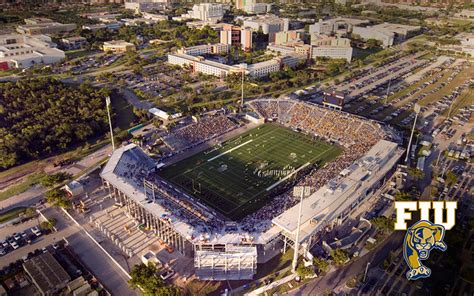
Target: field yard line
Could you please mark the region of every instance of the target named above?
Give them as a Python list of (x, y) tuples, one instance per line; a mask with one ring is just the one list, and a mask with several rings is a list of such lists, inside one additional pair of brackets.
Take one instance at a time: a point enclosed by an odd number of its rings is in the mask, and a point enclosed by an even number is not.
[(309, 161), (301, 166), (296, 170), (282, 179), (281, 179), (265, 189), (267, 191), (269, 191), (281, 183), (285, 181), (293, 175), (295, 174), (302, 169), (309, 165), (310, 165)]
[(221, 157), (222, 156), (231, 152), (249, 143), (253, 141), (253, 139), (252, 139), (248, 141), (236, 146), (235, 147), (228, 150), (213, 157), (207, 160), (207, 162), (209, 162)]
[(328, 148), (316, 156), (311, 159), (311, 161), (306, 163), (292, 173), (288, 175), (284, 178), (278, 181), (265, 189), (267, 191), (269, 191), (279, 184), (283, 181), (287, 179), (305, 167), (311, 164), (314, 160), (315, 159), (319, 158), (322, 155), (331, 150), (332, 150), (333, 147), (330, 147)]

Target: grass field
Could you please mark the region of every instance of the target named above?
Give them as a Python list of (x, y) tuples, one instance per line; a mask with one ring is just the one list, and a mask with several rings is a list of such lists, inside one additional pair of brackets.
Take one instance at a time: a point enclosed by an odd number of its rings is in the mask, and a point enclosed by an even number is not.
[(271, 196), (275, 189), (297, 175), (299, 170), (315, 163), (321, 166), (325, 163), (334, 159), (342, 152), (340, 148), (321, 141), (315, 141), (310, 137), (275, 124), (265, 124), (224, 143), (167, 167), (158, 174), (215, 209), (228, 218), (237, 220), (259, 209)]

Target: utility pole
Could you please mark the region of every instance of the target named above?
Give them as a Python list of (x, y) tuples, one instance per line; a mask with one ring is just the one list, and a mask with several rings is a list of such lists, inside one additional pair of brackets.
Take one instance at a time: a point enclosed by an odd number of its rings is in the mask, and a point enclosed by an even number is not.
[(420, 106), (417, 104), (416, 103), (414, 107), (415, 115), (413, 126), (411, 131), (411, 135), (410, 136), (408, 145), (406, 154), (405, 163), (409, 162), (408, 161), (411, 145), (412, 140), (414, 132), (414, 130), (416, 126), (417, 118), (420, 111)]
[(241, 74), (242, 72), (241, 88), (241, 107), (245, 106), (244, 105), (244, 75), (245, 71), (242, 67), (242, 71)]
[(110, 130), (111, 138), (112, 148), (114, 152), (115, 149), (114, 140), (112, 124), (111, 120), (110, 109), (111, 99), (110, 101), (110, 96), (107, 96), (106, 99), (106, 105), (108, 116)]
[(297, 265), (299, 252), (299, 242), (301, 218), (304, 198), (305, 197), (309, 196), (311, 193), (311, 187), (309, 186), (295, 186), (294, 188), (293, 195), (295, 196), (299, 196), (300, 198), (299, 213), (298, 211), (297, 229), (296, 236), (294, 244), (294, 253), (292, 265), (292, 272), (295, 273)]
[(387, 103), (389, 93), (391, 82), (391, 78), (390, 78), (387, 89), (386, 94), (384, 105)]

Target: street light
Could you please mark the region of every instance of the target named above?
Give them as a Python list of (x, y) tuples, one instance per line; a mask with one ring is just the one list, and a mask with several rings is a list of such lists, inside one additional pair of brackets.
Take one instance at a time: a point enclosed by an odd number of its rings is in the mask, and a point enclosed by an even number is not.
[(367, 262), (366, 269), (365, 270), (363, 282), (367, 281), (366, 280), (366, 276), (367, 276), (368, 269), (371, 263), (369, 262)]
[(414, 109), (415, 112), (415, 116), (411, 133), (407, 149), (406, 157), (405, 160), (405, 164), (406, 162), (407, 164), (410, 151), (411, 144), (414, 132), (415, 126), (416, 128), (416, 123), (418, 115), (420, 111), (420, 106), (417, 104), (415, 104)]
[(293, 190), (293, 194), (295, 197), (299, 196), (300, 198), (299, 210), (298, 214), (297, 227), (296, 237), (294, 247), (294, 255), (292, 265), (292, 272), (295, 273), (296, 271), (298, 257), (299, 245), (300, 227), (301, 221), (301, 217), (303, 205), (303, 199), (311, 194), (311, 187), (309, 186), (295, 186)]

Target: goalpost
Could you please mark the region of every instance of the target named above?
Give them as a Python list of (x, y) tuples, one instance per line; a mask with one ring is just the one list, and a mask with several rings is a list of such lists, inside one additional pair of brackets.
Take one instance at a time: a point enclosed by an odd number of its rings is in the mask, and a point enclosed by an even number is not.
[(201, 188), (201, 183), (199, 182), (197, 182), (198, 187), (196, 189), (194, 177), (192, 180), (192, 187), (194, 192), (197, 193), (202, 193)]

